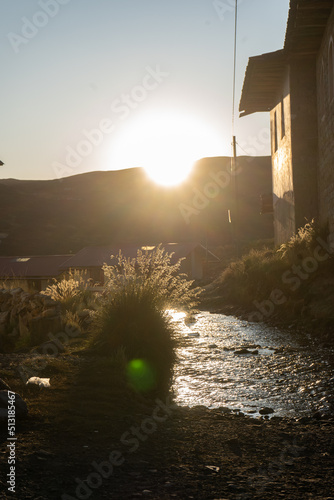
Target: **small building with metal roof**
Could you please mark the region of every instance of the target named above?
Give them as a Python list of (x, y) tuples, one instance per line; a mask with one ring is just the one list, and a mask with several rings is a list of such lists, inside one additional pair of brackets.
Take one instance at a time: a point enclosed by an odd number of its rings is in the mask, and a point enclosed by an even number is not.
[[(64, 271), (68, 270), (83, 272), (86, 278), (92, 280), (92, 282), (103, 284), (104, 280), (104, 276), (102, 268), (104, 264), (110, 265), (115, 264), (117, 255), (121, 252), (124, 257), (132, 259), (136, 258), (139, 250), (150, 252), (156, 248), (156, 245), (135, 245), (123, 244), (118, 245), (113, 244), (104, 246), (92, 246), (84, 248), (65, 262), (61, 267)], [(215, 255), (200, 244), (196, 243), (166, 243), (161, 246), (167, 253), (172, 254), (171, 263), (176, 263), (179, 259), (183, 259), (180, 270), (180, 272), (187, 274), (189, 278), (198, 280), (203, 279), (205, 272), (205, 267), (208, 260), (218, 261), (219, 260)]]
[(0, 283), (5, 282), (8, 284), (15, 284), (15, 286), (27, 288), (40, 291), (45, 289), (52, 281), (54, 279), (61, 279), (64, 274), (64, 270), (60, 267), (73, 255), (52, 255), (50, 256), (10, 256), (6, 257), (0, 256)]

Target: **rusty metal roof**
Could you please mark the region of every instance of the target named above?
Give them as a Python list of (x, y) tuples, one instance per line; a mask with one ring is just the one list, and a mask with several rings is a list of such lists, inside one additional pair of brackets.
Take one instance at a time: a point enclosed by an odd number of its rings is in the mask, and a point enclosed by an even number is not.
[(320, 47), (325, 30), (334, 5), (334, 0), (290, 0), (290, 6), (286, 32), (284, 48), (278, 51), (249, 58), (239, 107), (240, 117), (256, 112), (269, 111), (275, 106), (275, 98), (279, 90), (286, 64), (291, 58), (296, 57), (316, 55)]

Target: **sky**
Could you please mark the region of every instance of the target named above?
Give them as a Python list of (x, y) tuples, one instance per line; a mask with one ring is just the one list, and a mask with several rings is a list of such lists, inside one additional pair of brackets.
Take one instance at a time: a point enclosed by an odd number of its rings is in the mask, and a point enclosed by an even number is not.
[[(0, 105), (0, 159), (6, 164), (0, 168), (0, 178), (35, 179), (53, 179), (98, 170), (113, 170), (143, 166), (149, 172), (169, 170), (174, 164), (175, 175), (202, 157), (231, 155), (231, 135), (234, 22), (235, 0), (20, 0), (11, 1), (0, 0), (0, 59), (2, 63)], [(269, 113), (259, 113), (239, 119), (237, 112), (248, 57), (283, 48), (289, 0), (239, 0), (236, 88), (236, 110), (235, 131), (239, 154), (261, 155), (270, 154)]]

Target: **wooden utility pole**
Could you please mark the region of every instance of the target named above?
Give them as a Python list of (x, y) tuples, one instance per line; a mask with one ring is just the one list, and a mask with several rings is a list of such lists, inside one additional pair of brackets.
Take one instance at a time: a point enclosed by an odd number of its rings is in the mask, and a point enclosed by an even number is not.
[(232, 215), (231, 217), (232, 231), (235, 248), (235, 253), (237, 258), (241, 257), (240, 256), (240, 245), (239, 222), (239, 204), (238, 181), (237, 165), (236, 142), (236, 136), (233, 135), (232, 140), (232, 149), (231, 166), (231, 170), (232, 190), (231, 188), (232, 196)]

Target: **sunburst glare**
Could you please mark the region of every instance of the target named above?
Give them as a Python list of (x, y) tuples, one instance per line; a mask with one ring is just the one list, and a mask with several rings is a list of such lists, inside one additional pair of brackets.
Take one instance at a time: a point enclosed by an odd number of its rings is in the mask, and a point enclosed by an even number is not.
[(178, 111), (154, 111), (139, 116), (126, 125), (120, 134), (115, 137), (115, 142), (112, 154), (112, 162), (118, 168), (143, 167), (149, 177), (155, 182), (161, 185), (170, 186), (182, 183), (189, 175), (196, 161), (203, 157), (217, 155), (221, 150), (221, 140), (216, 132), (205, 123), (200, 121), (190, 114), (182, 113)]

